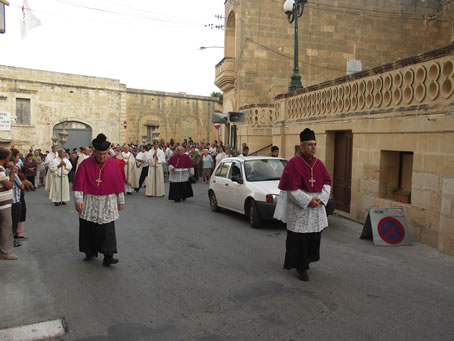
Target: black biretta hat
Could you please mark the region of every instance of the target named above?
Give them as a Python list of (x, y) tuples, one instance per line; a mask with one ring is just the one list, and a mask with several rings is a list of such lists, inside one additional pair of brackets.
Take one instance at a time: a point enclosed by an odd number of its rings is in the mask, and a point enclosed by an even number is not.
[(100, 133), (92, 142), (92, 144), (95, 150), (102, 151), (106, 151), (110, 146), (111, 144), (108, 140), (107, 142), (107, 138), (104, 134)]
[(308, 128), (305, 128), (300, 134), (300, 142), (303, 142), (311, 140), (316, 140), (314, 131)]

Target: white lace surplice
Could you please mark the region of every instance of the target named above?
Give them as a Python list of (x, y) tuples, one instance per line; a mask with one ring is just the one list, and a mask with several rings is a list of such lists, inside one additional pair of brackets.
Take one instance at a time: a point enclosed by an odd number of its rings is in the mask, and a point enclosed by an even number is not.
[(172, 182), (185, 182), (189, 180), (189, 176), (194, 174), (194, 169), (192, 168), (175, 168), (174, 166), (170, 165), (168, 167), (170, 172), (169, 177), (169, 181)]
[(118, 205), (125, 204), (124, 193), (105, 195), (99, 195), (85, 194), (80, 191), (75, 191), (74, 194), (75, 201), (79, 203), (83, 202), (84, 205), (83, 210), (80, 214), (81, 219), (99, 224), (105, 224), (118, 219), (119, 218)]
[[(325, 207), (329, 199), (331, 188), (331, 186), (325, 184), (322, 189), (322, 192), (315, 193), (311, 193), (300, 190), (292, 191), (280, 191), (279, 197), (273, 217), (286, 223), (287, 223), (287, 229), (294, 232), (301, 233), (308, 233), (319, 232), (328, 226), (328, 222)], [(323, 204), (315, 208), (308, 207), (309, 204), (313, 197), (319, 197)]]

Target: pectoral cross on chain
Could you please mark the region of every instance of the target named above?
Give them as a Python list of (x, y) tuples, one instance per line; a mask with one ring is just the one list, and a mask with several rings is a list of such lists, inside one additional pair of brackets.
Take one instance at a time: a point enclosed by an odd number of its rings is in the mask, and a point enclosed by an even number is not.
[(102, 183), (102, 180), (98, 178), (96, 181), (98, 186), (100, 186), (100, 183)]
[(314, 183), (317, 181), (311, 177), (311, 178), (312, 179), (308, 180), (311, 184), (312, 187), (314, 187)]
[(315, 161), (313, 165), (311, 167), (310, 165), (299, 153), (298, 155), (306, 165), (310, 168), (311, 176), (310, 180), (307, 181), (310, 182), (312, 187), (314, 187), (314, 183), (317, 181), (313, 178), (313, 171), (314, 167), (317, 162), (317, 159), (315, 159)]

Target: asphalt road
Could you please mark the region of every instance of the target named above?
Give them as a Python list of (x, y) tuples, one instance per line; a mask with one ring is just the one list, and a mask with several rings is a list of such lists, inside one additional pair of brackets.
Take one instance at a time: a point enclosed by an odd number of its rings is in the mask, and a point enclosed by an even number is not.
[(64, 317), (67, 329), (64, 340), (425, 340), (454, 340), (454, 259), (418, 242), (410, 247), (375, 247), (371, 241), (360, 240), (361, 225), (336, 216), (329, 217), (330, 227), (323, 232), (321, 261), (310, 266), (310, 283), (297, 280), (295, 272), (282, 269), (286, 234), (283, 225), (272, 223), (261, 229), (252, 229), (245, 218), (235, 213), (210, 211), (206, 184), (195, 185), (195, 197), (177, 204), (164, 198), (146, 198), (142, 192), (127, 197), (126, 207), (116, 225), (120, 264), (108, 268), (102, 267), (100, 258), (91, 263), (82, 262), (83, 254), (78, 252), (78, 220), (73, 205), (54, 207), (47, 199), (43, 189), (27, 193), (28, 215), (23, 232), (30, 237), (17, 251), (19, 261), (0, 261), (0, 328), (10, 327)]

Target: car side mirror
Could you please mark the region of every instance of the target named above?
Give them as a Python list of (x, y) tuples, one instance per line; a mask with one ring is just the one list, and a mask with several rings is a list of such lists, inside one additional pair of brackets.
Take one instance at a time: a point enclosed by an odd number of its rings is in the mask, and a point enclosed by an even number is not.
[(231, 178), (231, 180), (240, 184), (243, 184), (243, 178), (239, 175), (233, 175)]

